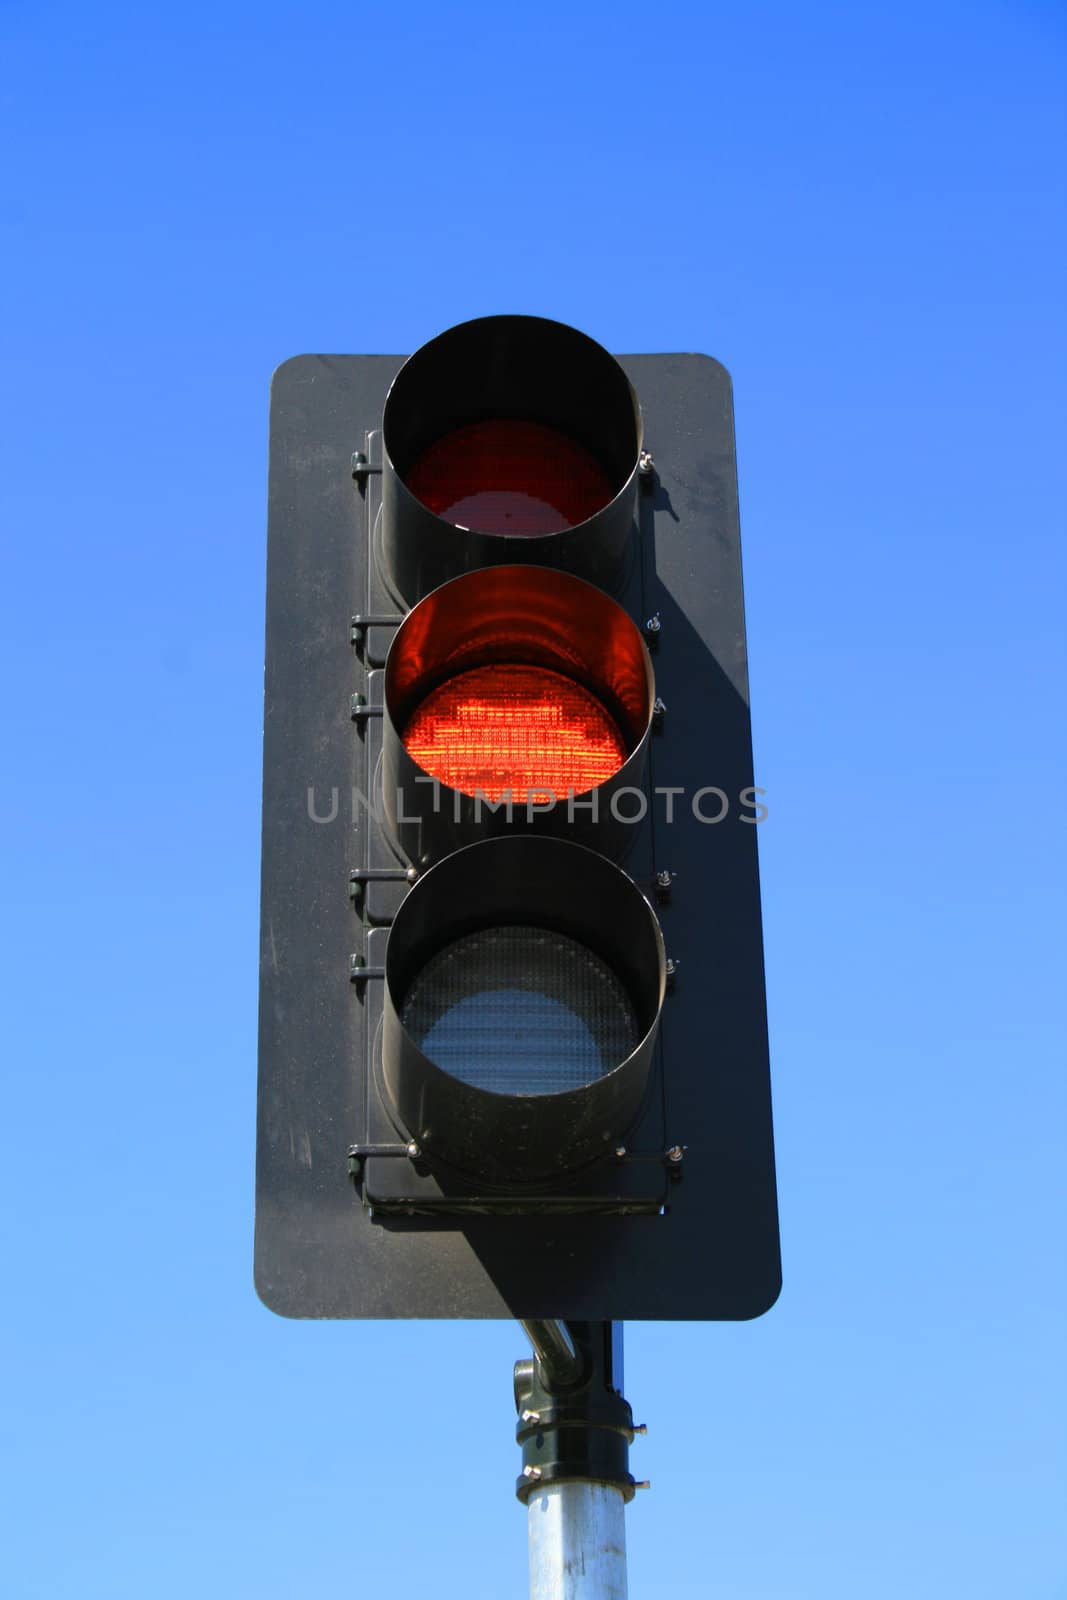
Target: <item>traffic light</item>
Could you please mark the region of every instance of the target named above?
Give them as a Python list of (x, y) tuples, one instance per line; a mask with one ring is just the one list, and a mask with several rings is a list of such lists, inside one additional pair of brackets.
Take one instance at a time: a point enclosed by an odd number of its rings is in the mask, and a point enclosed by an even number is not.
[(718, 364), (694, 355), (614, 357), (580, 332), (536, 317), (486, 317), (449, 330), (410, 357), (296, 357), (275, 374), (271, 406), (256, 1282), (269, 1306), (299, 1316), (748, 1317), (768, 1308), (780, 1288), (755, 824), (763, 809), (753, 782), (729, 379)]

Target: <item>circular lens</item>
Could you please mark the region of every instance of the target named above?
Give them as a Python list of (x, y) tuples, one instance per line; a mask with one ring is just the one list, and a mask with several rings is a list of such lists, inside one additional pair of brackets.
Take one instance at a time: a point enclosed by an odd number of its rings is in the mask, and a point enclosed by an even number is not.
[(586, 946), (557, 932), (537, 927), (498, 926), (463, 936), (438, 951), (412, 981), (400, 1010), (401, 1023), (426, 1056), (449, 1075), (477, 1088), (513, 1095), (550, 1094), (580, 1088), (614, 1071), (631, 1053), (642, 1038), (633, 1005), (615, 972)]
[(589, 791), (613, 776), (628, 758), (627, 744), (611, 716), (592, 693), (562, 674), (536, 666), (502, 663), (461, 672), (435, 689), (416, 707), (402, 735), (406, 749), (425, 771), (452, 789), (498, 802), (507, 790), (515, 802), (544, 801)]
[(429, 509), (451, 523), (476, 532), (534, 537), (561, 532), (590, 518), (612, 500), (615, 492), (607, 472), (586, 448), (557, 429), (532, 422), (498, 418), (460, 427), (429, 446), (406, 473), (407, 488)]

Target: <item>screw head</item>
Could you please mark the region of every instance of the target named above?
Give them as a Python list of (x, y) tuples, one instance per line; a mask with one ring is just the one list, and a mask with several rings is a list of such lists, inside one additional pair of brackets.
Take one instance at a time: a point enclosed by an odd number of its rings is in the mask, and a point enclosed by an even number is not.
[(662, 623), (658, 612), (646, 620), (645, 625), (645, 632), (651, 635), (656, 635), (661, 631)]
[(670, 870), (665, 869), (657, 872), (656, 877), (656, 883), (658, 888), (667, 889), (671, 888), (672, 878), (672, 874)]
[(415, 1159), (421, 1155), (420, 1147), (416, 1141), (412, 1140), (406, 1146), (406, 1153), (410, 1158)]
[(680, 1145), (676, 1144), (666, 1150), (666, 1157), (669, 1162), (673, 1164), (680, 1164), (684, 1159), (684, 1149)]
[(647, 450), (641, 450), (639, 454), (638, 463), (638, 472), (641, 477), (648, 477), (652, 475), (654, 468), (654, 462), (652, 454)]

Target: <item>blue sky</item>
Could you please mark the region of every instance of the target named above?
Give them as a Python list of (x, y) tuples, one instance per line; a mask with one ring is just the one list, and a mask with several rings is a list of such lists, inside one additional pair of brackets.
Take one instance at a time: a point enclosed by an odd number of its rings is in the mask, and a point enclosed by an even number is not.
[[(629, 1325), (626, 1389), (649, 1433), (633, 1463), (655, 1485), (628, 1513), (632, 1595), (770, 1600), (1018, 1600), (1067, 1594), (1067, 1565), (1055, 1518), (1063, 1487), (1063, 1020), (1051, 998), (1063, 961), (1064, 241), (1065, 15), (1054, 3), (568, 7), (188, 5), (169, 23), (138, 6), (42, 4), (0, 11), (3, 337), (0, 497), (4, 531), (3, 961), (6, 1025), (4, 1416), (5, 1591), (17, 1600), (426, 1592), (440, 1600), (525, 1593), (525, 1519), (515, 1500), (510, 1369), (524, 1342), (511, 1324), (287, 1324), (258, 1304), (251, 1277), (266, 435), (269, 372), (297, 351), (406, 351), (463, 317), (512, 309), (567, 319), (616, 350), (707, 350), (734, 375), (757, 772), (772, 807), (761, 841), (785, 1291), (768, 1317), (748, 1325)], [(439, 1399), (461, 1370), (470, 1384), (462, 1413)]]

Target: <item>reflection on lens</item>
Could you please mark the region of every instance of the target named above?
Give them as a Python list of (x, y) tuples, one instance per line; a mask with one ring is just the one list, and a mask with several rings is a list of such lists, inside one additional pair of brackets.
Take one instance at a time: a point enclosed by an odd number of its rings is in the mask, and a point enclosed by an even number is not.
[(613, 970), (583, 944), (553, 931), (535, 927), (501, 926), (466, 935), (446, 946), (431, 959), (410, 985), (399, 1019), (426, 1056), (448, 1074), (475, 1087), (506, 1094), (549, 1094), (579, 1088), (609, 1073), (630, 1055), (641, 1037), (631, 1000)]
[(424, 505), (449, 522), (473, 531), (531, 537), (560, 532), (587, 520), (614, 498), (612, 482), (593, 454), (559, 430), (537, 423), (511, 419), (495, 419), (463, 426), (444, 436), (428, 448), (407, 473), (407, 485)]

